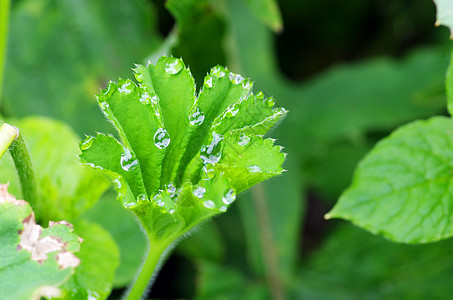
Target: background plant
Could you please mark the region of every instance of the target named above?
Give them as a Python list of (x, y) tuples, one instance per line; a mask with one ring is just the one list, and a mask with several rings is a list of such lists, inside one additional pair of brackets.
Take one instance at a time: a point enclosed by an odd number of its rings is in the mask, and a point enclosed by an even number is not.
[[(274, 6), (256, 11), (254, 1), (168, 1), (164, 6), (160, 1), (101, 4), (82, 1), (22, 1), (12, 1), (9, 46), (2, 105), (2, 116), (21, 118), (28, 115), (41, 114), (67, 122), (79, 136), (72, 143), (74, 151), (82, 134), (94, 135), (96, 131), (114, 131), (103, 118), (93, 96), (110, 79), (130, 76), (131, 63), (153, 61), (163, 53), (182, 56), (199, 83), (209, 68), (217, 64), (228, 65), (232, 71), (254, 79), (256, 89), (272, 94), (290, 113), (286, 121), (272, 133), (288, 151), (287, 174), (260, 186), (240, 199), (226, 214), (203, 226), (177, 248), (155, 284), (150, 297), (192, 297), (212, 299), (218, 297), (268, 297), (282, 294), (289, 298), (367, 298), (380, 296), (389, 298), (438, 296), (446, 299), (451, 278), (450, 241), (411, 247), (396, 245), (342, 223), (325, 223), (322, 217), (349, 182), (355, 165), (377, 140), (402, 123), (445, 111), (443, 84), (449, 54), (441, 46), (448, 36), (445, 30), (432, 28), (435, 21), (434, 5), (428, 1), (416, 1), (407, 6), (397, 0), (382, 4), (350, 1), (346, 3), (305, 1), (279, 1), (282, 19)], [(79, 217), (103, 227), (119, 247), (119, 264), (113, 283), (119, 290), (131, 281), (146, 242), (131, 217), (114, 201), (115, 195), (109, 191), (91, 209), (81, 212)], [(62, 193), (49, 175), (47, 191)], [(29, 149), (36, 154), (51, 150), (47, 142), (44, 151)], [(34, 159), (38, 169), (40, 159), (45, 167), (45, 157)], [(273, 34), (268, 24), (275, 30), (284, 29), (278, 34)], [(102, 213), (108, 209), (112, 213), (108, 216)], [(116, 222), (120, 218), (131, 221)]]

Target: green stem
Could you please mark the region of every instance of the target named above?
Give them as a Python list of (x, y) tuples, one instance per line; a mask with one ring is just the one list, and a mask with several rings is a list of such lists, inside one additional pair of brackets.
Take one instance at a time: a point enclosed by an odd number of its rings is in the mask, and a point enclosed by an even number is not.
[(31, 159), (26, 147), (25, 142), (20, 134), (12, 143), (10, 148), (10, 152), (17, 171), (20, 182), (21, 187), (24, 200), (25, 200), (32, 204), (37, 204), (37, 186), (35, 177), (34, 172), (32, 166)]
[(17, 128), (8, 124), (4, 123), (0, 128), (0, 158), (1, 158), (14, 140), (18, 137), (19, 133)]
[(1, 104), (2, 95), (3, 81), (3, 76), (6, 57), (7, 44), (8, 30), (9, 21), (10, 5), (10, 0), (0, 0), (0, 106)]
[(145, 260), (138, 275), (135, 279), (130, 288), (123, 298), (125, 300), (136, 300), (143, 299), (144, 295), (152, 284), (158, 273), (166, 256), (166, 250), (170, 248), (167, 244), (154, 243), (150, 242), (149, 249)]

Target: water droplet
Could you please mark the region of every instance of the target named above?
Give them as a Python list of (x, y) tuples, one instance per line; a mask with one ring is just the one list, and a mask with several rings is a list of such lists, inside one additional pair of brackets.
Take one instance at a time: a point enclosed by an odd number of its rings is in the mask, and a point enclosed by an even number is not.
[(112, 181), (116, 184), (116, 188), (119, 189), (123, 188), (122, 187), (122, 184), (120, 180), (119, 179), (115, 179)]
[(123, 170), (128, 171), (130, 171), (134, 169), (138, 164), (138, 160), (136, 159), (132, 160), (132, 155), (129, 149), (128, 148), (124, 148), (124, 152), (121, 156), (121, 158), (120, 162), (123, 169)]
[(226, 110), (225, 116), (226, 115), (228, 117), (234, 117), (239, 111), (239, 109), (236, 104), (232, 104), (234, 105), (230, 105)]
[(261, 172), (261, 168), (259, 166), (253, 165), (251, 166), (249, 166), (248, 169), (250, 172)]
[(266, 103), (268, 107), (273, 107), (275, 104), (274, 98), (272, 97), (270, 97), (266, 99), (265, 102)]
[(205, 85), (209, 88), (212, 88), (214, 84), (214, 77), (209, 75), (208, 74), (205, 78), (205, 83), (204, 81)]
[(155, 93), (152, 93), (151, 97), (150, 98), (151, 102), (155, 105), (157, 105), (158, 104), (160, 99), (159, 98)]
[(150, 99), (151, 99), (149, 94), (147, 92), (143, 92), (139, 100), (142, 103), (148, 104), (150, 103)]
[(214, 164), (210, 163), (206, 164), (205, 164), (202, 169), (206, 176), (205, 180), (208, 180), (214, 177)]
[(167, 148), (170, 143), (170, 138), (168, 132), (163, 128), (159, 128), (156, 132), (154, 136), (154, 143), (157, 148), (162, 149)]
[(168, 74), (172, 74), (173, 75), (177, 74), (184, 68), (184, 64), (182, 60), (177, 58), (172, 57), (170, 57), (166, 59), (168, 60), (168, 61), (165, 66), (165, 70)]
[(139, 73), (136, 73), (135, 76), (138, 82), (141, 83), (143, 82), (144, 78), (143, 74)]
[(202, 147), (200, 157), (203, 161), (204, 164), (211, 163), (216, 163), (220, 160), (221, 156), (221, 148), (222, 146), (220, 142), (223, 138), (223, 137), (213, 132), (213, 137), (210, 145), (206, 145)]
[(206, 200), (208, 201), (204, 201), (203, 204), (206, 208), (211, 208), (209, 209), (215, 208), (215, 203), (211, 200)]
[(164, 191), (160, 190), (158, 194), (157, 194), (153, 197), (153, 201), (160, 207), (163, 207), (165, 203), (164, 204), (162, 193)]
[(170, 197), (173, 198), (176, 194), (176, 188), (173, 183), (170, 183), (166, 185), (166, 189)]
[(251, 89), (253, 85), (252, 81), (248, 80), (244, 80), (244, 83), (243, 81), (242, 85), (245, 90), (249, 90)]
[(128, 94), (132, 92), (133, 87), (130, 81), (126, 81), (119, 89), (118, 87), (118, 91), (121, 93), (125, 93)]
[(226, 73), (225, 72), (224, 68), (219, 66), (214, 67), (211, 71), (211, 75), (212, 75), (218, 78), (223, 77), (224, 77)]
[(170, 209), (169, 213), (171, 214), (175, 213), (175, 209)]
[(105, 111), (105, 110), (109, 108), (109, 105), (107, 101), (103, 101), (99, 102), (99, 107), (100, 105), (101, 109)]
[(90, 136), (91, 137), (88, 137), (81, 143), (80, 148), (82, 150), (86, 150), (90, 148), (94, 140), (94, 138)]
[(206, 189), (202, 187), (200, 187), (196, 188), (193, 192), (194, 196), (200, 199), (203, 198), (206, 191)]
[(225, 203), (227, 205), (231, 204), (236, 198), (235, 190), (231, 189), (223, 196), (222, 200), (224, 204)]
[(240, 84), (241, 83), (245, 80), (241, 75), (232, 73), (231, 71), (229, 74), (229, 77), (230, 81), (236, 85)]
[(189, 122), (193, 125), (201, 125), (203, 122), (205, 118), (205, 116), (198, 106), (195, 106), (191, 111), (189, 115)]
[(254, 96), (259, 100), (263, 100), (264, 98), (264, 94), (261, 90), (260, 92), (259, 92)]
[(226, 212), (227, 210), (227, 206), (224, 205), (220, 207), (219, 210), (220, 211), (222, 212)]
[(242, 133), (239, 139), (238, 145), (239, 144), (240, 146), (244, 146), (248, 144), (251, 138), (243, 133)]
[(125, 203), (122, 205), (126, 208), (130, 208), (135, 206), (138, 204), (135, 202), (127, 202), (129, 203)]
[(137, 196), (138, 201), (139, 200), (144, 200), (142, 201), (147, 200), (147, 198), (146, 194), (142, 194), (144, 193), (140, 194)]

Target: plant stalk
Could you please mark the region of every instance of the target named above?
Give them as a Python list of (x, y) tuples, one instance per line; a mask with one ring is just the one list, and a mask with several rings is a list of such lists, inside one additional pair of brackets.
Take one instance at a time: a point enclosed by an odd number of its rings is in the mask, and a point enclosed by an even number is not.
[(169, 247), (166, 245), (155, 243), (150, 242), (149, 249), (145, 260), (138, 275), (135, 279), (127, 293), (124, 295), (123, 300), (136, 300), (143, 299), (149, 288), (152, 284), (158, 273), (166, 256), (166, 251)]
[(32, 167), (31, 159), (26, 147), (25, 143), (21, 135), (18, 136), (12, 143), (9, 149), (18, 175), (21, 187), (24, 200), (28, 202), (33, 205), (36, 205), (38, 199), (37, 194), (37, 185), (35, 176), (34, 171)]
[(10, 7), (10, 0), (0, 0), (0, 108), (1, 106), (2, 95), (3, 89), (3, 77), (5, 65), (6, 57), (7, 46), (8, 32), (9, 21)]
[(1, 158), (12, 143), (19, 135), (18, 129), (15, 127), (5, 123), (0, 127), (0, 158)]

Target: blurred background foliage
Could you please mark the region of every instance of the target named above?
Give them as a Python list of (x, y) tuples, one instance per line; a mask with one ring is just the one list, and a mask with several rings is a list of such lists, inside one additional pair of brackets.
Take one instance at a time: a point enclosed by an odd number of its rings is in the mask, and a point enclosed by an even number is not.
[[(149, 298), (247, 299), (451, 299), (450, 287), (453, 283), (453, 240), (425, 245), (404, 245), (394, 244), (341, 221), (324, 221), (323, 217), (349, 183), (356, 164), (379, 139), (398, 126), (414, 119), (445, 113), (444, 79), (450, 45), (447, 28), (435, 28), (435, 7), (431, 0), (348, 1), (240, 0), (129, 0), (13, 0), (12, 5), (9, 43), (1, 114), (10, 118), (40, 115), (65, 121), (81, 136), (99, 131), (114, 132), (102, 115), (94, 96), (110, 81), (133, 76), (131, 70), (135, 63), (155, 62), (161, 54), (182, 57), (199, 83), (212, 66), (220, 64), (255, 81), (254, 91), (262, 90), (290, 111), (289, 117), (271, 133), (286, 149), (288, 156), (285, 166), (288, 172), (243, 194), (228, 213), (202, 226), (188, 238), (180, 243), (162, 270), (150, 293)], [(145, 240), (134, 220), (115, 200), (115, 195), (110, 190), (84, 215), (88, 220), (99, 224), (110, 233), (119, 246), (121, 263), (116, 273), (111, 299), (117, 299), (133, 277), (145, 247)]]

